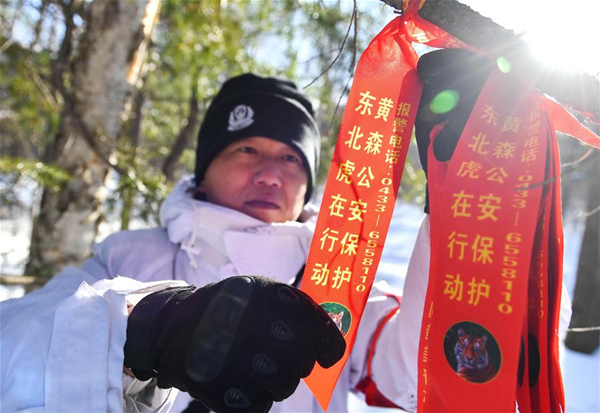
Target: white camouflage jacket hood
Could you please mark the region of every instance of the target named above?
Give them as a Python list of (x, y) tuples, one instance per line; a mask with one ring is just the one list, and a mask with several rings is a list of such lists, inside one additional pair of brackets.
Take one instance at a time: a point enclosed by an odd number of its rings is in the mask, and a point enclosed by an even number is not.
[(177, 185), (161, 206), (160, 215), (161, 226), (167, 230), (168, 238), (171, 243), (180, 245), (180, 250), (185, 253), (188, 260), (187, 264), (197, 271), (202, 267), (203, 278), (208, 275), (212, 281), (221, 280), (224, 276), (250, 274), (259, 274), (285, 282), (293, 280), (306, 261), (316, 218), (316, 209), (311, 206), (306, 207), (302, 217), (304, 222), (293, 221), (269, 224), (229, 208), (194, 199), (193, 179), (189, 178), (182, 181)]

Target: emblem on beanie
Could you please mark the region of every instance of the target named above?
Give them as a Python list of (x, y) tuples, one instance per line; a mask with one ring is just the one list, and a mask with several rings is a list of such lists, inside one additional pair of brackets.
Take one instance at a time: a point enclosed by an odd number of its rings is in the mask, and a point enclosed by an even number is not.
[(227, 130), (231, 132), (237, 131), (245, 128), (251, 125), (254, 121), (253, 116), (254, 116), (254, 112), (251, 107), (241, 104), (243, 105), (238, 105), (230, 112), (229, 119), (229, 125)]

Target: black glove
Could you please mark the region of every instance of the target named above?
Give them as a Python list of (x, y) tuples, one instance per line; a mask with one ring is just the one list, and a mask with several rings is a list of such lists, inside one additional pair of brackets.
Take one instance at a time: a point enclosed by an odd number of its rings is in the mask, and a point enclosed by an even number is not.
[[(451, 159), (459, 139), (481, 90), (491, 72), (492, 64), (490, 60), (482, 56), (468, 51), (456, 49), (443, 49), (425, 54), (419, 59), (417, 69), (423, 84), (423, 89), (415, 124), (415, 131), (420, 160), (427, 177), (427, 154), (430, 141), (430, 134), (435, 125), (442, 124), (444, 128), (439, 133), (434, 141), (433, 151), (437, 160), (445, 162)], [(436, 105), (435, 98), (443, 92), (447, 99), (440, 99), (445, 103)], [(425, 213), (429, 213), (429, 199), (427, 195)]]
[(156, 377), (160, 388), (175, 387), (202, 401), (215, 412), (267, 412), (274, 402), (284, 400), (294, 392), (301, 378), (308, 376), (317, 360), (324, 369), (332, 366), (344, 355), (345, 340), (325, 311), (302, 291), (263, 277), (243, 276), (232, 278), (197, 289), (193, 287), (172, 288), (148, 295), (137, 305), (129, 316), (125, 349), (125, 366), (129, 367), (137, 378), (143, 380)]

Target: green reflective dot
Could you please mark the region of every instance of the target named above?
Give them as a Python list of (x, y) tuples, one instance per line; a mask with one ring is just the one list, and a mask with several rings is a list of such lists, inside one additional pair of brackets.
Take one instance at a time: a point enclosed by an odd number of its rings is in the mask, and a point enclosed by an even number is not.
[(511, 66), (508, 60), (502, 57), (499, 57), (497, 60), (497, 65), (500, 71), (501, 71), (504, 73), (509, 73), (511, 69)]
[(456, 91), (452, 90), (445, 90), (436, 95), (430, 104), (430, 108), (432, 112), (439, 114), (446, 113), (453, 109), (457, 104), (459, 100), (459, 95)]

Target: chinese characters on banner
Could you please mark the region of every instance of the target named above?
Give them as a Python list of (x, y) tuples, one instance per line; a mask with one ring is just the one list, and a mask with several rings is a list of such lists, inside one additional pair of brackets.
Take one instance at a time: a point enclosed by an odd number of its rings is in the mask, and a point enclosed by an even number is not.
[[(480, 97), (450, 165), (439, 165), (430, 159), (430, 178), (432, 261), (420, 343), (419, 411), (514, 411), (517, 383), (520, 412), (549, 411), (564, 405), (558, 358), (556, 329), (560, 296), (562, 245), (562, 228), (560, 218), (560, 173), (554, 129), (565, 132), (599, 149), (600, 139), (557, 104), (521, 84), (519, 93), (512, 93), (506, 77), (496, 72), (487, 87), (487, 95)], [(301, 288), (328, 311), (346, 338), (347, 346), (345, 357), (327, 371), (317, 365), (306, 382), (324, 410), (350, 352), (382, 251), (398, 189), (422, 86), (415, 71), (417, 56), (410, 41), (437, 47), (476, 50), (416, 15), (425, 0), (403, 0), (404, 16), (394, 19), (378, 34), (360, 58), (346, 108)], [(482, 346), (492, 361), (474, 375), (465, 352), (481, 352)], [(536, 373), (516, 375), (519, 352), (525, 354), (522, 371)], [(530, 359), (538, 351), (538, 360)]]
[[(419, 374), (419, 405), (421, 411), (515, 411), (519, 356), (522, 346), (521, 337), (527, 324), (527, 312), (538, 315), (547, 312), (546, 261), (548, 234), (541, 229), (548, 226), (549, 211), (540, 218), (541, 207), (547, 204), (549, 191), (546, 185), (550, 139), (549, 123), (539, 108), (540, 98), (528, 86), (520, 84), (512, 77), (494, 70), (480, 95), (451, 160), (447, 163), (437, 162), (431, 151), (428, 159), (430, 179), (432, 258), (430, 275), (420, 347)], [(468, 401), (456, 396), (473, 390), (478, 385)], [(541, 243), (545, 238), (546, 246), (534, 250), (534, 239)]]
[[(518, 155), (521, 164), (530, 167), (543, 156), (546, 163), (546, 173), (542, 182), (532, 179), (532, 173), (520, 174), (513, 195), (507, 197), (513, 210), (534, 208), (537, 214), (531, 218), (537, 225), (535, 234), (528, 234), (526, 243), (519, 232), (512, 233), (500, 243), (500, 237), (487, 237), (483, 232), (470, 241), (457, 229), (437, 238), (438, 242), (432, 242), (432, 255), (447, 248), (453, 259), (471, 253), (471, 260), (492, 266), (493, 254), (505, 264), (500, 273), (504, 286), (495, 288), (478, 275), (466, 276), (459, 272), (442, 273), (434, 268), (437, 260), (432, 261), (431, 273), (438, 272), (438, 282), (430, 281), (429, 288), (444, 291), (446, 300), (464, 300), (472, 307), (470, 313), (482, 315), (481, 304), (500, 295), (501, 300), (491, 305), (492, 312), (506, 313), (508, 318), (517, 309), (528, 313), (522, 324), (522, 334), (503, 341), (512, 343), (512, 350), (520, 345), (521, 358), (501, 360), (504, 367), (520, 362), (517, 393), (519, 412), (564, 411), (564, 395), (558, 359), (558, 336), (556, 332), (559, 316), (563, 246), (560, 192), (560, 166), (557, 142), (554, 130), (566, 133), (600, 150), (600, 137), (593, 133), (555, 101), (532, 91), (527, 86), (520, 89), (523, 97), (535, 93), (538, 100), (535, 109), (523, 116), (503, 115), (489, 103), (479, 107), (480, 118), (504, 132), (520, 133), (523, 137), (515, 142), (497, 142), (492, 149), (486, 139), (476, 131), (469, 138), (470, 150), (491, 150), (493, 158), (508, 159)], [(484, 410), (481, 400), (489, 402), (491, 410), (498, 411), (500, 404), (509, 411), (515, 411), (514, 398), (514, 383), (508, 383), (501, 394), (496, 392), (499, 380), (488, 381), (492, 386), (482, 386), (486, 377), (474, 377), (464, 373), (474, 366), (449, 366), (463, 381), (459, 391), (454, 382), (443, 383), (443, 371), (434, 372), (438, 383), (431, 384), (432, 372), (426, 368), (441, 362), (439, 358), (431, 360), (428, 340), (420, 349), (419, 411), (444, 411), (450, 405), (454, 406), (449, 410), (472, 411)], [(468, 213), (470, 197), (469, 185), (485, 176), (484, 184), (505, 181), (512, 174), (512, 170), (502, 169), (495, 163), (491, 168), (484, 170), (485, 164), (470, 160), (457, 165), (456, 178), (470, 178), (461, 182), (464, 186), (453, 192), (452, 201), (457, 214)], [(465, 49), (477, 52), (475, 48), (465, 44), (419, 16), (415, 14), (406, 18), (406, 28), (414, 41), (436, 47)], [(455, 358), (462, 350), (457, 339), (478, 348), (487, 338), (486, 330), (471, 323), (456, 323), (444, 338), (444, 349), (447, 357)], [(514, 284), (509, 277), (523, 278), (522, 271), (512, 272), (510, 267), (524, 262), (514, 257), (520, 254), (531, 259), (530, 271), (527, 275), (529, 292), (517, 291), (514, 286), (524, 287), (524, 283)], [(434, 314), (431, 304), (424, 315), (421, 339), (431, 340), (431, 323), (446, 313), (438, 307)], [(491, 340), (484, 344), (498, 364), (501, 357), (500, 348)], [(493, 198), (482, 198), (474, 207), (494, 208)], [(532, 223), (524, 221), (525, 213), (515, 213), (515, 226)], [(526, 302), (516, 303), (515, 297), (527, 294)], [(506, 319), (499, 318), (489, 322), (506, 325)], [(454, 391), (438, 393), (436, 388), (454, 388)], [(442, 168), (439, 172), (442, 183), (447, 172)], [(487, 371), (494, 375), (496, 366), (490, 365)], [(584, 115), (588, 121), (598, 123), (598, 119)], [(542, 194), (530, 192), (542, 186)], [(470, 336), (465, 334), (468, 325), (472, 331)], [(465, 401), (462, 406), (455, 405), (458, 400)], [(541, 196), (541, 205), (534, 199)], [(529, 249), (534, 237), (533, 251)], [(435, 235), (432, 221), (432, 240)], [(428, 393), (431, 400), (425, 405)], [(474, 394), (479, 395), (475, 400), (470, 397)], [(409, 5), (420, 1), (409, 0)], [(505, 374), (501, 367), (498, 375)], [(546, 153), (541, 147), (546, 144)], [(472, 384), (465, 386), (469, 379)]]
[(303, 279), (302, 289), (334, 317), (347, 342), (346, 354), (341, 362), (326, 370), (316, 366), (306, 382), (322, 407), (326, 409), (338, 378), (349, 355), (377, 268), (393, 211), (405, 159), (412, 132), (422, 85), (416, 73), (416, 54), (403, 55), (409, 48), (402, 22), (398, 17), (390, 23), (372, 42), (362, 55), (357, 67), (355, 80), (350, 92), (324, 194), (322, 204)]

